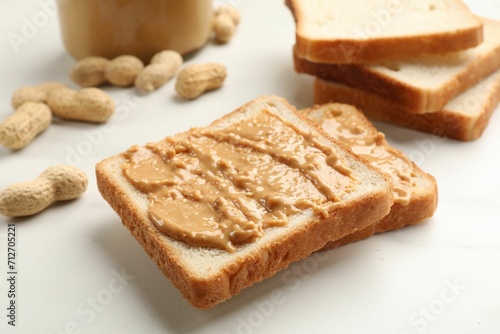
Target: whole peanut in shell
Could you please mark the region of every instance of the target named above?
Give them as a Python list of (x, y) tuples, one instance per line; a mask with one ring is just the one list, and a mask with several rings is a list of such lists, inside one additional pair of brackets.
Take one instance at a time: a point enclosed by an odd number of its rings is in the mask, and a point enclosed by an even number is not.
[(23, 103), (28, 102), (46, 102), (48, 94), (55, 89), (67, 87), (65, 85), (60, 83), (54, 82), (46, 82), (38, 85), (22, 87), (16, 90), (13, 95), (11, 99), (12, 108), (16, 109), (20, 107)]
[(178, 74), (175, 88), (178, 94), (182, 97), (189, 100), (197, 98), (205, 92), (221, 87), (227, 75), (227, 71), (224, 65), (216, 63), (205, 63), (203, 64), (194, 64), (186, 67)]
[(149, 65), (143, 68), (136, 77), (135, 81), (135, 85), (138, 90), (144, 92), (150, 92), (156, 90), (172, 78), (183, 63), (183, 58), (177, 51), (166, 50), (158, 53), (153, 56)]
[(86, 174), (78, 168), (66, 165), (58, 165), (47, 168), (38, 178), (25, 182), (15, 183), (0, 191), (0, 214), (12, 217), (29, 216), (41, 212), (53, 203), (57, 201), (64, 201), (74, 199), (82, 195), (88, 186), (88, 180)]
[(77, 91), (67, 88), (52, 90), (47, 99), (47, 104), (54, 115), (63, 119), (96, 123), (102, 123), (108, 120), (114, 112), (115, 104), (112, 98), (102, 90), (97, 88), (90, 87)]
[(144, 66), (143, 62), (138, 58), (134, 56), (128, 55), (124, 55), (114, 58), (107, 66), (104, 75), (108, 82), (115, 86), (122, 87), (128, 87), (133, 85), (135, 80), (137, 76)]
[(19, 107), (13, 114), (0, 123), (0, 144), (11, 149), (15, 150), (23, 148), (29, 144), (35, 137), (48, 128), (52, 120), (52, 113), (46, 104), (39, 102), (26, 102)]
[(96, 87), (101, 85), (107, 82), (105, 75), (106, 68), (108, 67), (111, 61), (103, 57), (98, 57), (93, 56), (84, 58), (72, 67), (69, 73), (70, 78), (77, 84), (82, 87)]
[(215, 36), (215, 40), (220, 43), (227, 43), (231, 39), (235, 32), (237, 26), (240, 22), (241, 16), (238, 10), (233, 7), (229, 6), (221, 6), (215, 10), (214, 17), (213, 25), (213, 29)]

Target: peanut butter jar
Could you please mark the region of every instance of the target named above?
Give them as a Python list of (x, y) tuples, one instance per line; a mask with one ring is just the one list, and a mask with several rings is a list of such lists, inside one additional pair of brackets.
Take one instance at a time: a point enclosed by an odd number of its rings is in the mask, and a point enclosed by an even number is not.
[(175, 50), (184, 55), (188, 54), (202, 47), (207, 41), (211, 32), (213, 15), (213, 5), (212, 0), (64, 0), (58, 2), (58, 12), (63, 43), (68, 52), (77, 60), (89, 56), (99, 56), (110, 58), (126, 54), (134, 55), (147, 63), (156, 52), (163, 50)]

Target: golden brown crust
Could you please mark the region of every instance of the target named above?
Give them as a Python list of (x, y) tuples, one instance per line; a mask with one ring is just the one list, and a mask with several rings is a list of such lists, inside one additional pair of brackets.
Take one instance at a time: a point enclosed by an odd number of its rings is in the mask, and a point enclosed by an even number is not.
[[(416, 56), (422, 54), (438, 54), (450, 52), (456, 52), (475, 47), (483, 41), (482, 26), (480, 24), (476, 27), (461, 30), (455, 34), (447, 33), (439, 34), (417, 38), (403, 36), (399, 37), (372, 39), (369, 38), (363, 41), (355, 40), (311, 40), (297, 34), (295, 47), (297, 55), (307, 60), (322, 63), (351, 64), (360, 64), (381, 61), (390, 61), (404, 59)], [(404, 45), (403, 49), (400, 45)]]
[[(387, 186), (368, 193), (344, 207), (338, 208), (332, 206), (328, 218), (311, 220), (295, 229), (291, 229), (269, 242), (263, 242), (258, 246), (243, 254), (237, 252), (233, 258), (216, 273), (203, 276), (198, 275), (182, 264), (186, 257), (181, 253), (190, 251), (190, 247), (178, 248), (174, 240), (161, 234), (148, 217), (146, 211), (133, 196), (134, 189), (126, 180), (122, 174), (120, 167), (125, 160), (124, 156), (120, 155), (109, 158), (97, 164), (96, 171), (98, 188), (104, 198), (119, 215), (123, 223), (164, 274), (191, 304), (198, 308), (209, 309), (238, 293), (244, 288), (271, 276), (294, 261), (304, 258), (325, 245), (328, 241), (337, 239), (367, 226), (380, 219), (388, 213), (393, 202), (390, 180), (387, 176), (379, 174), (373, 167), (359, 157), (349, 154), (349, 150), (338, 144), (339, 149), (346, 152), (352, 160), (362, 164), (385, 180)], [(245, 105), (234, 112), (211, 124), (211, 126), (217, 125), (249, 105)]]
[(481, 137), (489, 122), (494, 111), (500, 102), (500, 82), (496, 82), (498, 83), (493, 87), (493, 90), (486, 100), (483, 101), (482, 106), (482, 111), (480, 116), (472, 124), (468, 132), (464, 133), (459, 139), (465, 141), (473, 140), (477, 139)]
[(412, 87), (402, 82), (395, 81), (388, 78), (382, 78), (371, 72), (369, 68), (353, 64), (331, 64), (312, 62), (300, 57), (293, 51), (293, 58), (294, 68), (297, 73), (306, 73), (322, 79), (338, 83), (363, 90), (386, 97), (391, 96), (394, 102), (403, 105), (408, 105), (415, 109), (422, 109), (427, 98), (427, 92)]
[(500, 100), (500, 84), (494, 85), (494, 90), (489, 96), (489, 98), (481, 103), (483, 111), (478, 118), (470, 117), (451, 110), (445, 110), (420, 114), (413, 113), (379, 96), (345, 86), (319, 79), (316, 79), (314, 83), (314, 102), (320, 104), (330, 102), (338, 102), (351, 104), (361, 109), (367, 117), (380, 121), (428, 133), (457, 140), (468, 141), (476, 139), (480, 137), (486, 127), (493, 112)]
[[(299, 57), (314, 62), (344, 64), (356, 64), (403, 59), (422, 54), (436, 54), (459, 51), (475, 47), (483, 42), (483, 24), (478, 17), (475, 25), (461, 29), (456, 29), (452, 31), (415, 36), (374, 37), (363, 39), (334, 39), (316, 40), (300, 34), (301, 24), (305, 19), (299, 7), (294, 0), (284, 0), (291, 11), (296, 24), (296, 38), (295, 51)], [(463, 4), (464, 9), (468, 10)]]

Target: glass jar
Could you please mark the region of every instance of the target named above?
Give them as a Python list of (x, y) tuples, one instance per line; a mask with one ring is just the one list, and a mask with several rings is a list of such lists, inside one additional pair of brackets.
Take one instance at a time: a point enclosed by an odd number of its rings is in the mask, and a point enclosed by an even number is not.
[(59, 21), (64, 45), (68, 52), (77, 60), (89, 56), (99, 56), (110, 58), (125, 54), (134, 55), (147, 63), (156, 52), (163, 50), (175, 50), (184, 55), (201, 48), (207, 41), (211, 32), (213, 15), (213, 7), (212, 0), (65, 0), (58, 2)]

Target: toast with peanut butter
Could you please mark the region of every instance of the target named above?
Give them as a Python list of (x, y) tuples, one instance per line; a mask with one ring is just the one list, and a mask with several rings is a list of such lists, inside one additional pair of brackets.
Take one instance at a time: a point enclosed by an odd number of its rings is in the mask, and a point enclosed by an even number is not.
[(374, 166), (391, 177), (393, 184), (394, 203), (389, 214), (377, 222), (340, 239), (331, 241), (325, 245), (322, 250), (328, 250), (348, 243), (366, 238), (376, 233), (389, 231), (420, 223), (433, 215), (437, 206), (437, 185), (434, 177), (424, 172), (402, 152), (389, 145), (383, 133), (379, 132), (360, 110), (348, 104), (334, 103), (329, 103), (302, 110), (301, 112), (316, 123), (320, 128), (337, 140), (350, 147), (354, 153), (369, 161)]
[(393, 203), (392, 183), (389, 177), (372, 166), (345, 146), (333, 139), (300, 114), (282, 98), (270, 96), (255, 99), (205, 127), (191, 129), (159, 141), (132, 147), (125, 152), (101, 161), (96, 167), (97, 183), (102, 196), (119, 215), (122, 222), (154, 261), (162, 272), (193, 306), (204, 309), (212, 308), (255, 283), (272, 276), (280, 270), (320, 249), (329, 241), (336, 240), (363, 229), (388, 214)]

